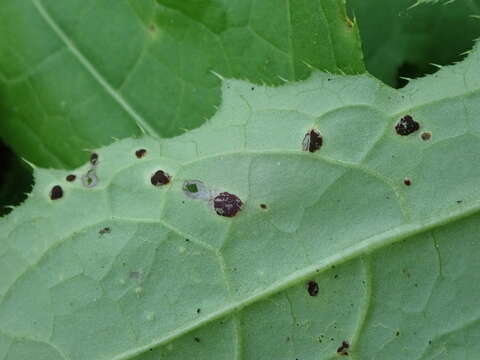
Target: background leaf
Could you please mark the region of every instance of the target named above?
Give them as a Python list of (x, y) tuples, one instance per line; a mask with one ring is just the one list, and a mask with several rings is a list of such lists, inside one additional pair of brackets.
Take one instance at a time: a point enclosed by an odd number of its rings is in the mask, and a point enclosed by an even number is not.
[(0, 216), (4, 215), (10, 212), (9, 206), (19, 205), (26, 197), (26, 193), (31, 192), (33, 178), (32, 177), (32, 171), (21, 160), (17, 158), (9, 148), (0, 140)]
[[(317, 73), (306, 81), (275, 88), (257, 86), (238, 80), (225, 81), (222, 107), (207, 124), (173, 139), (124, 139), (96, 152), (98, 159), (72, 172), (36, 169), (36, 187), (26, 203), (0, 221), (0, 354), (7, 359), (135, 360), (172, 359), (219, 360), (230, 359), (329, 360), (339, 358), (400, 360), (473, 358), (479, 351), (480, 288), (474, 285), (480, 269), (478, 166), (480, 126), (478, 119), (480, 84), (480, 50), (478, 46), (465, 61), (395, 90), (368, 75), (345, 76)], [(185, 192), (185, 181), (203, 181), (202, 195), (229, 192), (243, 201), (242, 209), (233, 217), (218, 216), (213, 206), (218, 203)], [(302, 151), (305, 135), (314, 130), (323, 136), (323, 145), (315, 152)], [(399, 136), (399, 122), (408, 115), (420, 128)], [(84, 186), (83, 176), (95, 177), (95, 186)], [(152, 175), (160, 172), (163, 184), (152, 185)], [(77, 175), (74, 182), (66, 181), (66, 175)]]
[(442, 65), (451, 64), (462, 59), (462, 54), (472, 48), (473, 40), (480, 36), (480, 20), (474, 16), (480, 16), (480, 1), (476, 0), (447, 1), (428, 1), (415, 6), (417, 0), (395, 0), (391, 1), (377, 0), (348, 0), (349, 11), (357, 18), (361, 34), (366, 66), (369, 72), (391, 86), (398, 87), (407, 83), (399, 77), (412, 78), (435, 72), (437, 68), (432, 63)]
[(148, 134), (168, 137), (198, 126), (215, 113), (220, 101), (220, 78), (213, 73), (226, 77), (246, 79), (258, 84), (280, 85), (285, 80), (297, 80), (307, 78), (313, 69), (353, 74), (363, 72), (360, 44), (355, 26), (346, 16), (343, 2), (335, 0), (272, 0), (264, 1), (242, 0), (158, 0), (64, 0), (3, 0), (0, 5), (0, 31), (5, 35), (0, 38), (0, 90), (2, 98), (0, 131), (4, 140), (20, 155), (41, 166), (70, 167), (85, 161), (86, 155), (82, 150), (109, 143), (112, 139), (141, 134), (141, 128)]

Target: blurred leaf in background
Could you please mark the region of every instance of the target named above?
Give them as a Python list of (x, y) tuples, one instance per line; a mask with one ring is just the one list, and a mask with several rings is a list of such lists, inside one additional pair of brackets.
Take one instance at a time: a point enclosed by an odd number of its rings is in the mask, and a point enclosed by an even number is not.
[(2, 0), (0, 6), (0, 67), (0, 94), (4, 99), (0, 114), (4, 119), (0, 126), (2, 137), (19, 155), (40, 166), (73, 167), (85, 161), (87, 155), (83, 150), (110, 143), (113, 139), (138, 135), (143, 131), (155, 136), (170, 137), (199, 126), (214, 114), (221, 101), (221, 77), (247, 79), (258, 84), (280, 85), (286, 81), (306, 79), (314, 69), (337, 73), (355, 74), (364, 72), (360, 42), (356, 26), (347, 17), (343, 1), (333, 0), (181, 0), (67, 0)]
[(462, 54), (471, 49), (473, 44), (473, 40), (480, 36), (480, 21), (477, 17), (480, 13), (480, 0), (434, 1), (426, 1), (417, 4), (417, 0), (348, 0), (349, 13), (356, 17), (360, 31), (367, 70), (373, 75), (393, 87), (401, 87), (407, 83), (402, 77), (413, 78), (435, 72), (437, 67), (431, 64), (443, 65), (451, 64), (462, 59)]

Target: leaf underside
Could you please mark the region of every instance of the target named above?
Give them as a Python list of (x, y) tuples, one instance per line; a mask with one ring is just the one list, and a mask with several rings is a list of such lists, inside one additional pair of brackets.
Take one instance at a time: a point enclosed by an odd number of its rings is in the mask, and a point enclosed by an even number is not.
[[(88, 164), (72, 172), (35, 169), (36, 185), (28, 201), (0, 221), (0, 359), (71, 359), (140, 360), (167, 359), (353, 359), (471, 359), (480, 352), (479, 287), (475, 285), (480, 270), (479, 251), (480, 167), (476, 165), (480, 153), (479, 90), (480, 51), (476, 49), (464, 62), (412, 83), (400, 90), (391, 89), (368, 75), (342, 77), (316, 72), (308, 80), (275, 88), (257, 86), (236, 79), (223, 82), (223, 103), (217, 114), (205, 125), (173, 139), (158, 140), (148, 137), (122, 140), (97, 151), (96, 165)], [(244, 206), (231, 218), (218, 215), (207, 196), (227, 192), (238, 197)], [(395, 125), (408, 114), (421, 128), (408, 136), (397, 135)], [(304, 138), (314, 130), (321, 134), (324, 142), (317, 152), (302, 151)], [(196, 180), (197, 192), (184, 184)], [(74, 182), (64, 180), (68, 174), (77, 176)], [(85, 174), (96, 181), (83, 184)]]
[(221, 98), (221, 81), (219, 77), (246, 79), (258, 84), (280, 85), (286, 81), (306, 79), (314, 69), (335, 73), (357, 74), (364, 71), (361, 49), (357, 28), (346, 16), (343, 0), (181, 0), (67, 0), (3, 0), (0, 5), (0, 30), (5, 36), (0, 37), (0, 94), (2, 98), (0, 130), (4, 139), (23, 157), (41, 166), (67, 167), (78, 166), (86, 160), (86, 150), (110, 143), (113, 139), (140, 135), (142, 131), (155, 136), (169, 137), (199, 126), (215, 113)]

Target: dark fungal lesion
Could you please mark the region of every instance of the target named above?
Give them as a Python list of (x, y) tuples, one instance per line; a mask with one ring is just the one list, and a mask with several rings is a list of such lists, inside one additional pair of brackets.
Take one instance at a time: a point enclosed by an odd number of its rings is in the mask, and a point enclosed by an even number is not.
[(310, 131), (306, 133), (302, 142), (302, 147), (303, 151), (309, 151), (307, 152), (313, 153), (317, 151), (322, 147), (323, 143), (323, 138), (320, 133), (319, 130), (315, 129), (311, 129)]
[(50, 199), (52, 200), (56, 200), (62, 198), (64, 194), (62, 187), (60, 185), (57, 185), (53, 186), (50, 192)]
[(91, 165), (87, 172), (83, 175), (82, 174), (81, 180), (84, 187), (91, 188), (96, 186), (98, 182), (98, 178), (96, 174), (96, 169), (99, 162), (99, 155), (96, 153), (92, 153), (90, 157), (90, 163)]
[(337, 348), (337, 352), (339, 355), (346, 356), (349, 354), (348, 351), (349, 347), (350, 349), (350, 345), (347, 341), (343, 340), (341, 345)]
[(421, 138), (424, 141), (429, 141), (431, 139), (432, 135), (432, 133), (427, 131), (423, 132), (422, 131)]
[(169, 184), (171, 179), (171, 176), (162, 170), (157, 170), (151, 177), (151, 184), (158, 187), (159, 186), (163, 186)]
[(319, 286), (317, 282), (312, 280), (307, 283), (307, 291), (309, 295), (313, 297), (318, 295), (319, 291)]
[(90, 163), (95, 166), (96, 165), (98, 164), (99, 158), (98, 154), (96, 153), (92, 153), (90, 157)]
[(420, 124), (414, 120), (412, 116), (410, 115), (405, 115), (405, 116), (401, 118), (395, 126), (395, 130), (398, 135), (403, 136), (407, 136), (419, 130), (420, 128)]
[(213, 200), (213, 205), (215, 210), (218, 215), (226, 217), (234, 217), (242, 209), (243, 203), (239, 197), (233, 194), (226, 192), (222, 192), (216, 196)]
[(76, 175), (72, 174), (70, 174), (66, 176), (66, 181), (69, 182), (74, 182), (76, 179)]
[(102, 228), (99, 232), (100, 235), (109, 234), (111, 232), (111, 228), (109, 227), (106, 227)]
[(140, 159), (146, 156), (147, 152), (147, 150), (145, 149), (140, 149), (136, 151), (135, 154), (138, 159)]

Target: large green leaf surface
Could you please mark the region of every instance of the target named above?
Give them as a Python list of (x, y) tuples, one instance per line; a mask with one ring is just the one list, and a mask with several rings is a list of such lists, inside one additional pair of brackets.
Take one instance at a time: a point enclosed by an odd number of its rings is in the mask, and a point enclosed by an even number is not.
[(442, 65), (451, 64), (462, 59), (462, 54), (471, 48), (474, 40), (480, 36), (480, 1), (476, 0), (437, 1), (429, 0), (425, 1), (411, 0), (348, 0), (349, 11), (356, 16), (361, 34), (366, 66), (369, 72), (386, 83), (395, 87), (406, 83), (397, 77), (417, 77), (426, 73), (433, 73), (437, 68), (432, 64)]
[(0, 125), (2, 136), (20, 155), (39, 165), (61, 167), (78, 166), (86, 160), (85, 150), (109, 143), (114, 139), (137, 135), (143, 131), (154, 136), (169, 137), (198, 126), (215, 113), (221, 98), (221, 81), (218, 75), (231, 78), (246, 79), (258, 84), (280, 85), (286, 80), (306, 79), (313, 69), (336, 73), (358, 74), (364, 71), (356, 26), (347, 18), (343, 1), (333, 0), (181, 0), (21, 0), (3, 0), (0, 4), (0, 90), (3, 100), (0, 109), (3, 119)]
[[(149, 137), (122, 140), (97, 151), (95, 161), (71, 172), (35, 169), (36, 185), (28, 201), (0, 221), (0, 359), (5, 360), (127, 360), (321, 359), (444, 360), (473, 359), (480, 351), (480, 288), (476, 285), (480, 268), (479, 168), (480, 52), (477, 48), (464, 62), (417, 81), (400, 90), (391, 89), (369, 75), (343, 76), (315, 73), (308, 80), (275, 88), (256, 86), (236, 79), (223, 82), (223, 102), (217, 114), (203, 126), (173, 139), (160, 140)], [(218, 216), (207, 196), (225, 192), (234, 194), (244, 205), (234, 217)], [(407, 114), (419, 123), (420, 129), (406, 137), (398, 135), (394, 126)], [(319, 130), (324, 142), (319, 151), (302, 151), (304, 135)], [(198, 185), (195, 197), (184, 189), (184, 182), (200, 180), (208, 191)], [(153, 187), (151, 175), (165, 172), (156, 182), (171, 176), (170, 183)], [(87, 174), (91, 181), (87, 188), (81, 180)], [(66, 175), (77, 175), (76, 181), (66, 182)]]

